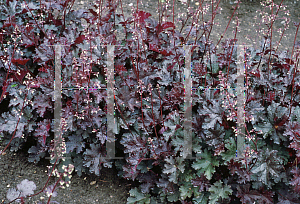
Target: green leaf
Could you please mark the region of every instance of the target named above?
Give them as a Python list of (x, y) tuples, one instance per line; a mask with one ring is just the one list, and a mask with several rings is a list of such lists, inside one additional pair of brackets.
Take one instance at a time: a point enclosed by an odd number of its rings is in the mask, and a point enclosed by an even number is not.
[(122, 41), (121, 45), (124, 46), (126, 45), (126, 40), (122, 40)]
[(40, 8), (36, 2), (29, 2), (28, 5), (29, 8), (33, 10), (35, 10)]
[(262, 163), (261, 165), (260, 163), (260, 166), (253, 170), (252, 173), (259, 173), (259, 181), (263, 182), (265, 184), (269, 183), (268, 182), (268, 173), (269, 173), (267, 168), (267, 164), (266, 163)]
[(167, 198), (169, 202), (175, 202), (179, 200), (180, 193), (178, 192), (180, 191), (175, 191), (175, 192), (169, 195), (167, 195)]
[(217, 60), (215, 54), (212, 54), (211, 57), (211, 64), (209, 63), (208, 62), (207, 66), (210, 70), (212, 73), (213, 74), (217, 74), (219, 71), (219, 63), (215, 60)]
[(272, 133), (273, 131), (273, 127), (271, 123), (269, 122), (263, 122), (253, 125), (255, 130), (258, 131), (260, 131), (260, 134), (262, 134), (264, 139), (266, 139), (268, 135)]
[(214, 129), (208, 129), (210, 130), (205, 129), (204, 131), (206, 144), (209, 145), (209, 146), (208, 150), (213, 149), (213, 150), (219, 147), (223, 144), (225, 133), (224, 127), (222, 126), (218, 123), (217, 122), (214, 126)]
[(132, 39), (133, 34), (131, 33), (127, 33), (127, 39)]
[(298, 106), (295, 108), (294, 109), (292, 112), (292, 116), (291, 116), (293, 120), (290, 121), (298, 121), (296, 122), (300, 123), (300, 107)]
[(127, 204), (150, 204), (150, 195), (148, 194), (144, 195), (143, 193), (139, 192), (137, 188), (136, 188), (129, 190), (130, 195), (131, 196), (127, 198)]
[(279, 118), (283, 118), (281, 117), (287, 112), (287, 108), (285, 107), (280, 106), (280, 104), (278, 103), (272, 102), (271, 106), (270, 106), (267, 108), (269, 120), (272, 121), (274, 121), (275, 116)]
[(200, 153), (202, 152), (201, 139), (202, 138), (198, 137), (199, 136), (194, 133), (196, 132), (192, 132), (193, 140), (192, 138), (193, 143), (192, 147), (194, 152), (196, 153)]
[(193, 198), (193, 203), (196, 204), (207, 204), (208, 200), (208, 196), (206, 196), (203, 192), (201, 195), (195, 198)]
[(287, 138), (282, 135), (281, 133), (276, 130), (274, 126), (275, 124), (275, 118), (280, 118), (282, 119), (284, 115), (286, 115), (288, 109), (285, 107), (280, 106), (280, 104), (278, 103), (272, 102), (271, 107), (270, 105), (267, 109), (268, 113), (269, 124), (270, 122), (272, 125), (272, 130), (269, 131), (269, 133), (273, 133), (271, 135), (271, 140), (273, 140), (275, 144), (280, 144), (280, 141), (287, 141)]
[(274, 141), (275, 144), (280, 144), (281, 141), (287, 141), (287, 138), (282, 135), (281, 133), (276, 130), (274, 126), (275, 124), (275, 118), (283, 118), (283, 117), (287, 112), (287, 108), (280, 106), (280, 104), (278, 103), (272, 102), (271, 107), (270, 105), (267, 109), (268, 114), (268, 118), (263, 118), (263, 122), (255, 124), (253, 126), (255, 130), (260, 131), (260, 134), (263, 134), (263, 138), (266, 139), (270, 134), (270, 139)]
[(180, 188), (179, 188), (181, 200), (185, 200), (188, 196), (189, 199), (191, 197), (193, 192), (193, 188), (194, 188), (190, 182), (185, 182), (185, 184), (180, 186)]
[[(184, 142), (185, 142), (184, 132), (183, 128), (178, 128), (175, 132), (173, 137), (172, 138), (171, 142), (174, 147), (174, 152), (180, 152), (180, 157), (183, 157), (185, 144)], [(200, 145), (201, 139), (194, 133), (196, 132), (192, 132), (191, 134), (192, 138), (193, 146), (192, 144), (193, 151), (197, 153), (201, 153), (203, 151), (201, 150), (202, 146)]]
[(176, 183), (178, 182), (178, 178), (179, 170), (183, 173), (184, 171), (184, 166), (185, 166), (183, 162), (183, 158), (181, 157), (176, 157), (176, 159), (175, 161), (173, 157), (169, 157), (171, 158), (166, 158), (165, 161), (168, 162), (164, 164), (165, 168), (164, 167), (163, 173), (167, 174), (171, 174), (169, 176), (169, 181), (172, 182)]
[(212, 63), (211, 66), (209, 64), (208, 66), (213, 74), (217, 74), (219, 71), (219, 64), (217, 63)]
[[(192, 170), (193, 169), (187, 169), (189, 168), (185, 169), (185, 171), (182, 171), (181, 175), (180, 173), (180, 179), (178, 180), (182, 181), (189, 182), (194, 178), (194, 174)], [(178, 157), (181, 158), (183, 159), (183, 157)]]
[(219, 166), (219, 161), (214, 158), (212, 158), (211, 154), (206, 151), (208, 150), (205, 150), (204, 153), (199, 154), (200, 158), (201, 157), (200, 161), (198, 158), (192, 165), (192, 166), (195, 170), (199, 170), (198, 173), (199, 174), (204, 173), (204, 174), (208, 180), (211, 180), (213, 173), (214, 175), (215, 170), (215, 166)]
[(230, 138), (230, 136), (234, 135), (232, 130), (228, 129), (230, 130), (225, 130), (225, 134), (224, 138), (225, 140)]
[(174, 113), (170, 115), (170, 118), (165, 121), (164, 126), (169, 128), (167, 130), (163, 132), (163, 136), (165, 137), (165, 141), (168, 141), (170, 137), (174, 135), (176, 127), (176, 125), (180, 124), (180, 117), (178, 112), (172, 112)]
[(229, 194), (230, 196), (232, 193), (232, 189), (227, 185), (222, 185), (222, 181), (217, 181), (214, 185), (209, 188), (209, 192), (211, 192), (211, 195), (209, 197), (209, 204), (215, 204), (221, 196), (222, 199), (229, 198)]
[(285, 178), (285, 175), (281, 173), (284, 171), (282, 163), (283, 163), (282, 159), (278, 156), (277, 152), (279, 151), (275, 150), (271, 150), (271, 152), (267, 147), (266, 150), (260, 152), (258, 156), (258, 161), (256, 167), (251, 170), (253, 174), (251, 176), (251, 180), (256, 181), (258, 181), (266, 185), (267, 185), (270, 189), (272, 184), (271, 179), (273, 179), (277, 184), (280, 180)]
[(159, 202), (157, 198), (153, 197), (151, 197), (150, 204), (159, 204)]
[[(81, 177), (83, 171), (85, 174), (87, 167), (84, 167), (83, 164), (83, 159), (81, 154), (77, 154), (75, 155), (74, 156), (73, 162), (75, 167), (75, 172), (77, 172), (77, 175)], [(54, 164), (54, 161), (53, 162)]]
[(257, 146), (258, 151), (260, 149), (262, 149), (266, 148), (266, 144), (265, 140), (261, 139), (258, 139), (256, 145), (251, 141), (250, 143), (249, 141), (251, 149), (255, 150)]
[(90, 137), (89, 133), (87, 132), (89, 131), (84, 131), (82, 135), (83, 139), (86, 139)]
[(264, 112), (265, 114), (265, 109), (261, 104), (256, 102), (257, 101), (250, 101), (250, 102), (246, 104), (246, 110), (249, 112), (253, 119), (251, 120), (252, 124), (253, 124), (257, 123), (259, 119), (265, 120), (263, 119), (265, 119)]
[(222, 104), (214, 100), (212, 101), (212, 105), (208, 105), (204, 104), (203, 107), (203, 109), (200, 109), (200, 106), (198, 110), (199, 115), (208, 115), (209, 117), (210, 118), (205, 118), (205, 123), (204, 121), (202, 129), (214, 129), (215, 124), (218, 122), (221, 124), (222, 124), (222, 116), (223, 108), (219, 105)]
[(226, 152), (222, 152), (221, 154), (222, 158), (226, 163), (230, 162), (230, 160), (235, 158), (236, 156), (236, 143), (234, 139), (235, 138), (230, 137), (230, 138), (225, 140), (225, 146), (228, 150)]
[[(26, 119), (27, 120), (29, 121), (33, 116), (32, 112), (33, 112), (31, 107), (27, 106), (26, 106), (23, 111), (24, 114), (23, 115)], [(31, 128), (32, 128), (32, 123), (30, 127), (28, 125), (29, 130)], [(33, 129), (30, 130), (31, 131)]]
[(138, 164), (137, 169), (142, 171), (141, 172), (141, 173), (145, 173), (148, 172), (148, 169), (152, 169), (153, 168), (152, 163), (152, 162), (148, 160), (144, 160)]
[(57, 31), (58, 30), (56, 26), (54, 25), (45, 25), (44, 27), (46, 33), (48, 31), (46, 30), (50, 30)]
[(182, 151), (184, 144), (184, 133), (182, 128), (178, 128), (180, 129), (177, 129), (176, 134), (174, 135), (176, 135), (171, 141), (172, 145), (175, 147), (174, 150), (175, 152), (179, 152)]
[[(15, 136), (16, 137), (21, 138), (23, 134), (24, 128), (26, 127), (27, 123), (27, 122), (24, 117), (23, 118), (22, 116), (20, 121), (18, 121), (19, 114), (18, 116), (19, 112), (14, 106), (10, 114), (9, 112), (3, 112), (0, 118), (0, 132), (5, 131), (6, 131), (11, 134), (13, 134), (15, 130), (16, 129)], [(18, 123), (18, 127), (17, 125)], [(16, 128), (17, 127), (17, 130)]]

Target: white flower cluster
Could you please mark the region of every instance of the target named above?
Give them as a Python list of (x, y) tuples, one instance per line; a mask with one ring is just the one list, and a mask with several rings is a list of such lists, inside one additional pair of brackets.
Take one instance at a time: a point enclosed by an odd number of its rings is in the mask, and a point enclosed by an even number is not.
[[(74, 165), (70, 164), (67, 166), (63, 165), (62, 168), (64, 171), (64, 173), (60, 173), (59, 174), (58, 169), (55, 169), (52, 173), (53, 176), (59, 177), (63, 176), (69, 178), (67, 179), (71, 179), (72, 175), (71, 175), (74, 169)], [(64, 189), (65, 187), (62, 185), (66, 184), (66, 187), (70, 187), (69, 186), (71, 182), (70, 180), (68, 181), (60, 180), (60, 187)], [(49, 167), (48, 167), (49, 169), (51, 168)]]

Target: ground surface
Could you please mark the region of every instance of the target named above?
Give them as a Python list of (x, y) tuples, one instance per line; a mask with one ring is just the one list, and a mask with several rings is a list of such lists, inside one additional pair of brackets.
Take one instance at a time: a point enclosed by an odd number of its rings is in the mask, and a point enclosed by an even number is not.
[[(73, 175), (70, 187), (65, 189), (58, 189), (58, 196), (51, 199), (61, 204), (82, 203), (99, 203), (103, 204), (110, 203), (116, 203), (125, 204), (130, 188), (133, 183), (117, 177), (117, 171), (104, 168), (100, 177), (83, 174), (81, 178), (75, 174)], [(37, 185), (37, 189), (35, 193), (42, 189), (47, 180), (47, 163), (41, 162), (36, 165), (27, 161), (27, 155), (19, 152), (15, 153), (6, 150), (6, 154), (1, 156), (0, 163), (0, 202), (6, 198), (6, 193), (9, 188), (14, 187), (24, 179), (34, 181)], [(259, 1), (244, 1), (239, 10), (240, 25), (239, 28), (241, 31), (237, 37), (247, 44), (249, 43), (245, 37), (247, 35), (256, 35), (256, 31), (251, 27), (256, 10), (261, 9)], [(215, 22), (220, 23), (220, 27), (215, 27), (212, 32), (212, 40), (219, 40), (219, 36), (226, 28), (228, 21), (227, 17), (231, 15), (234, 9), (230, 8), (236, 4), (230, 4), (230, 0), (224, 0), (220, 5), (223, 9), (222, 14), (218, 14)], [(286, 33), (282, 43), (282, 48), (292, 50), (296, 29), (291, 23), (290, 28)], [(299, 17), (300, 13), (296, 13), (296, 8), (300, 8), (300, 1), (284, 1), (287, 6), (286, 10), (290, 10), (290, 16), (295, 21), (300, 21)], [(151, 13), (154, 18), (158, 21), (157, 5), (156, 1), (150, 1), (152, 4), (139, 5), (139, 8)], [(131, 12), (130, 2), (136, 8), (136, 1), (127, 0), (122, 2), (126, 18)], [(187, 6), (183, 5), (179, 1), (175, 1), (175, 15), (186, 10)], [(28, 203), (35, 203), (43, 197), (46, 199), (45, 194), (42, 193), (25, 202)], [(86, 7), (86, 4), (82, 5), (80, 1), (76, 1), (76, 9)], [(230, 28), (224, 37), (234, 37)], [(55, 182), (55, 178), (51, 177), (50, 184)], [(280, 3), (280, 0), (275, 0), (275, 3)], [(274, 25), (280, 27), (280, 22)], [(3, 145), (0, 150), (4, 150)], [(193, 3), (194, 7), (197, 6)], [(277, 35), (275, 38), (279, 38)], [(6, 199), (5, 203), (8, 203)], [(298, 39), (300, 39), (298, 34)]]
[[(263, 36), (256, 31), (262, 29), (267, 30), (267, 26), (262, 22), (261, 24), (262, 18), (259, 14), (261, 9), (271, 15), (271, 10), (268, 8), (261, 5), (262, 0), (241, 0), (239, 7), (235, 13), (237, 14), (232, 19), (226, 32), (223, 37), (223, 41), (228, 38), (234, 38), (234, 33), (237, 21), (236, 16), (238, 17), (238, 32), (236, 37), (239, 45), (244, 44), (254, 46), (257, 50), (261, 44), (259, 42)], [(286, 6), (285, 11), (287, 12), (285, 15), (284, 11), (280, 11), (273, 25), (272, 41), (275, 42), (281, 38), (281, 34), (274, 31), (280, 28), (283, 30), (285, 26), (283, 23), (283, 16), (291, 19), (281, 41), (278, 50), (287, 50), (292, 51), (296, 30), (293, 22), (300, 22), (300, 14), (299, 10), (300, 6), (300, 0), (284, 0), (281, 9), (282, 10), (284, 5)], [(210, 37), (214, 44), (216, 44), (225, 30), (236, 5), (235, 0), (221, 0), (219, 6), (221, 9), (221, 13), (217, 14), (214, 20), (214, 25)], [(158, 1), (139, 0), (138, 8), (151, 14), (151, 17), (158, 21), (159, 17)], [(185, 0), (175, 0), (174, 10), (175, 16), (175, 21), (179, 14), (183, 13), (183, 19), (186, 19), (188, 11), (188, 5), (180, 2)], [(130, 9), (137, 7), (137, 0), (122, 0), (123, 11), (126, 19), (131, 16), (132, 10)], [(74, 8), (90, 8), (86, 2), (95, 2), (90, 0), (76, 0), (76, 4)], [(200, 0), (191, 0), (189, 5), (193, 10), (197, 10)], [(172, 21), (173, 16), (172, 11), (173, 0), (170, 0), (171, 3), (167, 13), (171, 16), (165, 21)], [(211, 6), (209, 8), (209, 15), (204, 15), (204, 21), (208, 22), (211, 18)], [(186, 26), (183, 26), (183, 36), (187, 36)], [(211, 4), (211, 0), (204, 0), (203, 5)], [(181, 24), (175, 23), (177, 31), (181, 29)], [(274, 0), (275, 4), (279, 5), (282, 0)], [(119, 6), (116, 13), (122, 13), (121, 7)], [(186, 25), (191, 25), (191, 18), (187, 21)], [(275, 6), (272, 13), (276, 14), (277, 9)], [(297, 39), (299, 42), (300, 38), (300, 32), (298, 32)], [(215, 8), (218, 1), (214, 0), (214, 6)], [(258, 18), (254, 19), (257, 14)], [(202, 24), (202, 20), (198, 23)], [(260, 22), (261, 26), (257, 26)]]
[[(82, 177), (78, 177), (76, 173), (72, 175), (72, 181), (70, 187), (64, 189), (60, 188), (57, 188), (58, 197), (52, 197), (50, 201), (56, 201), (62, 204), (75, 204), (79, 203), (83, 204), (102, 203), (100, 204), (125, 203), (132, 183), (124, 179), (118, 178), (117, 173), (114, 169), (107, 169), (103, 168), (101, 172), (103, 174), (99, 177), (94, 175), (89, 175), (83, 174)], [(39, 192), (44, 186), (48, 178), (47, 174), (48, 170), (46, 166), (50, 164), (45, 161), (40, 162), (36, 165), (27, 161), (28, 156), (21, 152), (14, 153), (6, 150), (6, 154), (1, 156), (0, 163), (0, 189), (0, 201), (2, 202), (6, 197), (6, 193), (9, 188), (15, 188), (22, 180), (27, 179), (30, 181), (34, 181), (37, 187), (35, 193)], [(46, 204), (48, 198), (42, 193), (29, 199), (27, 199), (26, 204), (32, 204), (42, 200), (43, 196)], [(51, 177), (48, 184), (54, 184), (57, 178)], [(1, 150), (3, 150), (5, 146), (1, 146)], [(5, 204), (8, 203), (6, 198)]]

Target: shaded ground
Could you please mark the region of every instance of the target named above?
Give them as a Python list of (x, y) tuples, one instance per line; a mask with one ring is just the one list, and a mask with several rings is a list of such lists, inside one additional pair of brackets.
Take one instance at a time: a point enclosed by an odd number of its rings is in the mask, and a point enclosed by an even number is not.
[[(261, 5), (262, 0), (242, 0), (232, 19), (222, 41), (227, 38), (234, 38), (234, 33), (236, 26), (236, 17), (238, 17), (238, 32), (236, 37), (239, 45), (244, 43), (247, 45), (253, 45), (257, 50), (260, 45), (259, 42), (263, 36), (256, 31), (262, 29), (266, 30), (267, 26), (262, 23), (260, 27), (257, 26), (262, 20), (259, 10), (264, 11), (271, 15), (271, 9)], [(278, 16), (273, 24), (273, 29), (272, 38), (273, 42), (279, 41), (282, 35), (275, 30), (280, 28), (283, 30), (285, 26), (283, 23), (283, 17), (290, 18), (290, 22), (284, 34), (278, 49), (280, 51), (287, 50), (292, 51), (296, 30), (293, 22), (300, 22), (300, 14), (299, 10), (300, 6), (300, 0), (285, 0), (280, 9), (285, 11), (279, 11)], [(215, 45), (225, 30), (236, 5), (235, 0), (221, 0), (218, 7), (222, 8), (221, 13), (216, 14), (214, 21), (214, 25), (210, 37)], [(158, 0), (156, 1), (139, 0), (138, 8), (151, 14), (154, 19), (158, 21), (159, 15)], [(175, 0), (174, 11), (176, 20), (179, 14), (183, 13), (183, 19), (186, 19), (188, 11), (188, 5), (182, 3), (178, 0)], [(128, 18), (132, 11), (131, 9), (137, 7), (137, 0), (122, 0), (122, 5), (125, 18)], [(74, 9), (90, 8), (86, 2), (95, 2), (90, 0), (76, 0), (76, 5), (74, 5)], [(173, 17), (172, 10), (173, 0), (170, 0), (171, 4), (166, 13), (171, 16), (165, 19), (167, 21), (172, 21)], [(189, 5), (193, 10), (197, 10), (199, 5), (199, 0), (191, 0)], [(210, 15), (204, 15), (204, 21), (208, 22), (211, 19), (211, 5), (208, 12)], [(176, 28), (179, 31), (181, 27), (181, 23), (175, 22)], [(188, 31), (184, 31), (188, 26), (183, 26), (183, 36), (187, 35)], [(211, 0), (204, 0), (203, 5), (211, 4)], [(122, 13), (121, 6), (119, 6), (116, 13)], [(279, 5), (282, 0), (274, 0), (275, 4)], [(187, 21), (186, 25), (191, 25), (192, 20), (191, 18)], [(277, 8), (273, 7), (273, 13), (276, 14)], [(300, 38), (300, 32), (298, 32), (297, 39), (299, 42)], [(202, 14), (199, 23), (202, 26)], [(214, 6), (215, 8), (218, 1), (215, 0)], [(255, 19), (256, 14), (258, 18)]]
[[(101, 177), (93, 175), (87, 175), (83, 174), (82, 177), (78, 177), (76, 173), (73, 175), (70, 187), (65, 189), (57, 189), (58, 195), (51, 200), (57, 201), (62, 204), (77, 203), (99, 203), (103, 204), (110, 203), (125, 203), (130, 189), (133, 183), (123, 179), (118, 178), (116, 170), (103, 168)], [(35, 193), (42, 189), (47, 180), (47, 161), (41, 162), (36, 165), (27, 161), (27, 155), (21, 152), (13, 153), (7, 150), (5, 155), (2, 155), (0, 161), (0, 201), (2, 202), (6, 197), (6, 193), (9, 188), (14, 187), (24, 179), (36, 182), (37, 188)], [(241, 31), (237, 37), (247, 44), (253, 44), (247, 40), (245, 35), (256, 36), (256, 31), (251, 26), (256, 10), (261, 7), (258, 1), (244, 1), (239, 9), (239, 16), (241, 23), (239, 27)], [(224, 0), (219, 6), (223, 8), (222, 13), (216, 16), (216, 22), (221, 24), (213, 28), (211, 39), (215, 41), (219, 39), (219, 35), (225, 30), (229, 19), (226, 17), (231, 16), (233, 11), (232, 6), (236, 5)], [(292, 50), (292, 47), (296, 30), (292, 22), (282, 41), (282, 48)], [(288, 8), (285, 10), (290, 10), (290, 16), (293, 21), (300, 21), (299, 17), (300, 13), (296, 13), (296, 8), (300, 8), (300, 0), (293, 1), (284, 1)], [(144, 3), (144, 5), (139, 5), (139, 8), (145, 11), (150, 12), (155, 19), (158, 20), (157, 5), (157, 1), (148, 3)], [(136, 8), (136, 1), (127, 0), (123, 2), (123, 7), (126, 19), (131, 12), (129, 2)], [(187, 10), (187, 6), (175, 0), (175, 15)], [(26, 203), (35, 203), (43, 197), (47, 199), (44, 192), (26, 201)], [(224, 38), (230, 37), (234, 36), (232, 32), (233, 28), (230, 28)], [(81, 1), (76, 1), (75, 9), (87, 7), (79, 3)], [(53, 184), (56, 179), (52, 176), (48, 184)], [(273, 26), (280, 27), (280, 21)], [(275, 0), (275, 3), (279, 4), (280, 0)], [(193, 7), (196, 7), (195, 2), (192, 2)], [(275, 39), (281, 37), (275, 35)], [(3, 145), (0, 150), (4, 150)], [(90, 183), (96, 181), (96, 184)], [(117, 13), (121, 12), (120, 8)], [(190, 25), (190, 21), (186, 24)], [(235, 24), (230, 24), (231, 27)], [(298, 33), (298, 40), (300, 40)]]
[[(93, 203), (109, 204), (114, 203), (126, 203), (126, 201), (128, 194), (133, 182), (122, 179), (117, 176), (117, 171), (113, 169), (109, 169), (103, 168), (101, 171), (101, 176), (99, 177), (95, 175), (87, 175), (83, 173), (82, 177), (78, 177), (76, 173), (73, 173), (70, 187), (64, 189), (60, 188), (56, 188), (57, 192), (57, 197), (52, 197), (50, 201), (56, 201), (62, 204), (80, 203), (84, 204)], [(35, 165), (32, 163), (27, 161), (28, 156), (21, 152), (14, 153), (7, 150), (5, 155), (1, 156), (0, 163), (0, 190), (0, 201), (2, 202), (6, 199), (5, 203), (9, 203), (6, 197), (6, 193), (9, 188), (15, 188), (22, 180), (27, 179), (30, 181), (34, 181), (37, 187), (35, 193), (39, 192), (44, 186), (48, 178), (47, 174), (48, 170), (46, 166), (49, 165), (47, 160), (42, 161)], [(38, 195), (26, 200), (26, 204), (39, 203), (36, 201), (41, 201), (43, 196), (46, 204), (48, 199), (44, 192)], [(48, 184), (54, 184), (57, 180), (57, 178), (51, 177)], [(5, 146), (1, 145), (1, 150), (3, 150)]]

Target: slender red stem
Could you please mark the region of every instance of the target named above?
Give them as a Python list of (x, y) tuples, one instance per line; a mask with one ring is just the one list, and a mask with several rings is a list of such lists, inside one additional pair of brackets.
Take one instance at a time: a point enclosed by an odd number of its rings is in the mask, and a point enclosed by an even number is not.
[(49, 197), (47, 204), (49, 204), (53, 193), (58, 183), (61, 179), (63, 175), (63, 173), (61, 173), (59, 178), (55, 184), (52, 190), (52, 192)]
[(24, 1), (27, 7), (27, 8), (33, 17), (35, 22), (36, 22), (36, 26), (42, 31), (47, 39), (49, 39), (46, 32), (45, 32), (44, 28), (41, 29), (38, 22), (36, 20), (35, 15), (33, 15), (33, 14), (28, 6), (26, 1)]
[[(290, 117), (291, 113), (291, 109), (293, 104), (292, 102), (293, 98), (294, 82), (295, 77), (297, 72), (297, 67), (295, 67), (294, 70), (292, 82), (292, 90), (290, 103), (289, 114), (288, 118)], [(290, 66), (291, 65), (291, 61), (293, 56), (294, 49), (297, 36), (298, 31), (299, 29), (300, 23), (298, 23), (296, 32), (295, 36), (292, 50), (291, 57), (289, 61)], [(297, 62), (297, 59), (296, 60)]]
[(153, 107), (153, 101), (152, 92), (150, 89), (151, 93), (151, 100), (152, 110), (152, 114), (154, 126), (155, 134), (158, 140), (158, 136), (156, 130), (156, 123), (154, 118)]
[(234, 15), (237, 8), (238, 8), (238, 4), (241, 2), (239, 0), (231, 16), (226, 28), (220, 38), (216, 45), (216, 48), (222, 39), (228, 28), (233, 16)]

